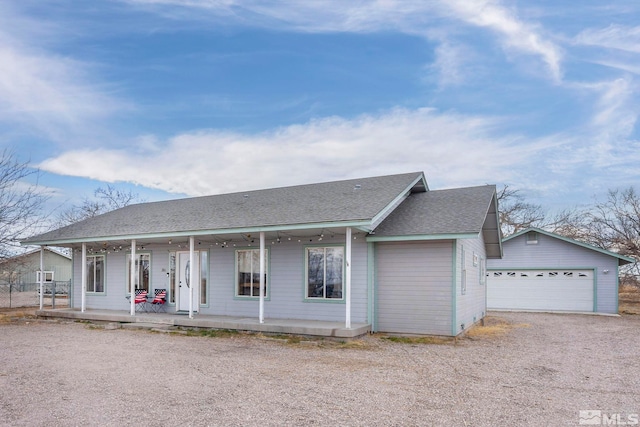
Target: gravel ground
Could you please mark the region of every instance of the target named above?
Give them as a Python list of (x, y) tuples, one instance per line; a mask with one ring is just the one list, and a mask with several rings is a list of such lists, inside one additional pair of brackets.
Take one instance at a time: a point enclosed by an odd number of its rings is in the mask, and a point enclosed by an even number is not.
[(162, 425), (260, 426), (301, 425), (359, 426), (446, 425), (469, 426), (531, 425), (540, 426), (579, 425), (579, 410), (601, 410), (607, 414), (640, 414), (640, 316), (613, 317), (519, 313), (494, 314), (492, 322), (503, 320), (514, 326), (501, 336), (483, 335), (446, 344), (398, 343), (372, 336), (346, 345), (318, 341), (293, 343), (266, 337), (241, 335), (213, 338), (117, 329), (100, 329), (88, 324), (35, 321), (0, 324), (0, 424), (13, 426)]

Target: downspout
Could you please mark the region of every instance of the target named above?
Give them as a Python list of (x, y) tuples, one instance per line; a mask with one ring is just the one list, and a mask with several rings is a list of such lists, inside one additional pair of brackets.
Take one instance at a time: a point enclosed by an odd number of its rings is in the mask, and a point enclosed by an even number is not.
[(350, 227), (346, 227), (346, 237), (345, 258), (346, 262), (345, 283), (345, 302), (346, 306), (345, 325), (346, 330), (351, 328), (351, 247), (352, 231)]
[(259, 266), (260, 272), (260, 278), (259, 287), (260, 291), (259, 298), (259, 323), (264, 323), (264, 307), (265, 285), (265, 264), (264, 260), (265, 248), (265, 233), (260, 231), (260, 248), (259, 252), (260, 260)]
[(130, 315), (135, 317), (135, 288), (136, 270), (135, 265), (136, 267), (136, 241), (134, 238), (131, 242), (131, 249), (130, 272), (130, 293), (131, 291), (130, 300)]

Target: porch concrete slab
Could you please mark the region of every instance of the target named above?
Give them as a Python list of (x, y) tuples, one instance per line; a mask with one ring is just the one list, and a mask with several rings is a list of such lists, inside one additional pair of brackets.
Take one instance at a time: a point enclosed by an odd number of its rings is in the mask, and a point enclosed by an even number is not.
[(264, 323), (260, 323), (257, 318), (195, 314), (193, 320), (183, 314), (165, 313), (137, 313), (132, 317), (129, 312), (110, 310), (87, 310), (83, 313), (78, 309), (49, 309), (36, 311), (37, 316), (45, 318), (62, 318), (66, 319), (111, 322), (116, 322), (127, 324), (161, 325), (194, 328), (226, 329), (258, 332), (316, 336), (342, 338), (353, 338), (369, 333), (371, 325), (366, 323), (352, 323), (352, 328), (346, 329), (343, 322), (318, 321), (299, 319), (265, 319)]

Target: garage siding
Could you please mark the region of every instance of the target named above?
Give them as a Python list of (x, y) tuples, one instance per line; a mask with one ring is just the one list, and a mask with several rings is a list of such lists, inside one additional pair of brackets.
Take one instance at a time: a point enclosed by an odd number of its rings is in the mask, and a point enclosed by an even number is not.
[(499, 260), (488, 260), (488, 269), (519, 269), (523, 270), (530, 269), (542, 269), (546, 270), (553, 269), (572, 270), (589, 269), (595, 271), (594, 287), (596, 285), (596, 311), (604, 313), (617, 313), (617, 283), (618, 262), (617, 258), (538, 232), (537, 244), (527, 244), (527, 237), (526, 233), (520, 236), (503, 242), (504, 257)]
[(444, 335), (451, 335), (452, 303), (451, 287), (452, 283), (452, 241), (447, 241), (429, 242), (377, 243), (376, 248), (377, 271), (376, 314), (378, 331), (385, 332)]

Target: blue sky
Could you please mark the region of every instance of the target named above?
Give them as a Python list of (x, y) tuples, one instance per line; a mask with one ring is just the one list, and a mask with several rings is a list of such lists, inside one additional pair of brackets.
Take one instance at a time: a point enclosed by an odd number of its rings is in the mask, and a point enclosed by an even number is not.
[(640, 4), (635, 0), (528, 1), (442, 0), (406, 1), (102, 0), (6, 0), (0, 3), (0, 147), (13, 149), (43, 171), (40, 183), (52, 197), (52, 207), (73, 203), (107, 182), (132, 189), (148, 201), (423, 170), (432, 189), (489, 184), (508, 185), (521, 190), (528, 200), (553, 210), (593, 202), (593, 196), (603, 199), (608, 189), (637, 185), (640, 172), (640, 144), (638, 118), (640, 111)]

